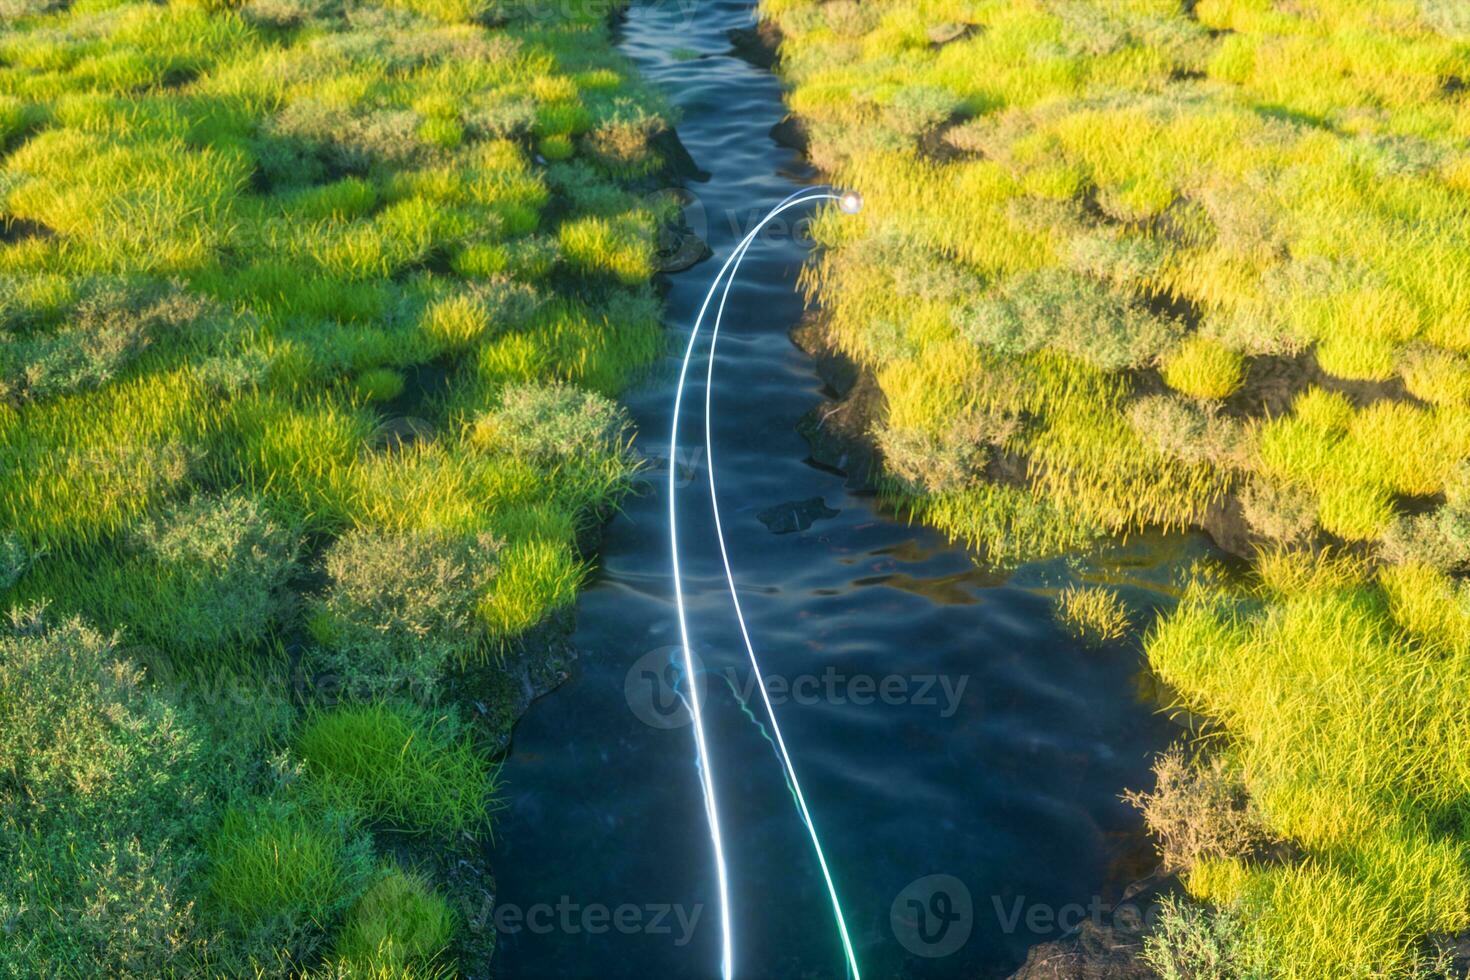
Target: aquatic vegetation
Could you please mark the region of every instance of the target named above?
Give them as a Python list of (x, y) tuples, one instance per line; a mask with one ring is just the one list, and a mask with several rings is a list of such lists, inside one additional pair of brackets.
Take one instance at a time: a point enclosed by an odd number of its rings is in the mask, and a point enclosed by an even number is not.
[[(1223, 583), (1196, 585), (1147, 640), (1150, 663), (1209, 733), (1215, 759), (1189, 769), (1167, 754), (1146, 807), (1174, 864), (1196, 849), (1186, 882), (1203, 907), (1174, 906), (1150, 941), (1148, 959), (1164, 976), (1403, 976), (1420, 969), (1424, 937), (1463, 931), (1470, 913), (1463, 800), (1462, 653), (1470, 641), (1462, 606), (1466, 527), (1460, 468), (1470, 454), (1465, 407), (1470, 133), (1470, 26), (1455, 4), (1252, 0), (834, 2), (763, 0), (762, 12), (782, 32), (781, 67), (812, 158), (837, 183), (863, 191), (862, 215), (820, 217), (813, 230), (823, 249), (804, 274), (833, 346), (871, 374), (887, 402), (872, 433), (887, 467), (880, 485), (890, 502), (1004, 563), (1060, 553), (1106, 534), (1203, 526), (1254, 563), (1259, 588), (1240, 596)], [(974, 409), (1013, 422), (1001, 444), (947, 435), (949, 422)], [(1272, 853), (1183, 842), (1231, 838), (1229, 814), (1255, 814)]]
[[(85, 774), (53, 810), (26, 820), (5, 796), (0, 925), (35, 915), (25, 946), (0, 954), (18, 975), (451, 974), (471, 943), (446, 919), (402, 961), (366, 956), (383, 903), (433, 911), (417, 878), (377, 904), (359, 902), (392, 827), (415, 834), (394, 852), (427, 862), (464, 851), (493, 799), (493, 768), (450, 717), (471, 673), (497, 691), (498, 654), (530, 656), (558, 628), (589, 567), (584, 532), (630, 489), (637, 464), (613, 396), (663, 353), (659, 300), (649, 285), (658, 223), (673, 217), (650, 193), (667, 183), (671, 146), (663, 106), (611, 46), (606, 4), (535, 7), (464, 0), (212, 0), (197, 3), (0, 1), (0, 593), (115, 631), (138, 665), (113, 654), (104, 633), (73, 632), (51, 644), (103, 679), (32, 671), (140, 743), (126, 754), (79, 716), (74, 758), (58, 743), (54, 771)], [(0, 771), (11, 772), (20, 748), (1, 739)], [(109, 772), (139, 766), (128, 796)], [(225, 681), (249, 686), (240, 699), (218, 696)], [(355, 940), (334, 935), (361, 910)], [(485, 714), (504, 726), (514, 719), (496, 703)], [(107, 914), (74, 914), (89, 900)]]
[(1099, 586), (1073, 586), (1065, 589), (1058, 595), (1056, 613), (1058, 621), (1079, 639), (1092, 644), (1100, 644), (1119, 640), (1128, 635), (1132, 626), (1132, 616), (1126, 604), (1115, 590)]

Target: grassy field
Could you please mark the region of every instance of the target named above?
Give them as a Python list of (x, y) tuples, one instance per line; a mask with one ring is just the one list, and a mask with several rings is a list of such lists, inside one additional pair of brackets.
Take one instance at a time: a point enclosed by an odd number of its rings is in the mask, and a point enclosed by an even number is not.
[[(1470, 390), (1470, 7), (1450, 0), (763, 0), (763, 13), (782, 30), (782, 69), (816, 163), (867, 198), (862, 218), (818, 222), (823, 251), (806, 280), (826, 309), (828, 341), (873, 374), (888, 404), (873, 433), (885, 461), (884, 491), (893, 504), (1004, 562), (1057, 553), (1145, 527), (1205, 527), (1253, 563), (1244, 586), (1204, 577), (1146, 638), (1150, 662), (1203, 727), (1198, 757), (1165, 756), (1156, 789), (1138, 800), (1197, 904), (1173, 906), (1149, 952), (1163, 976), (1379, 977), (1434, 974), (1434, 940), (1470, 928), (1470, 712), (1464, 707), (1470, 643)], [(1116, 635), (1128, 618), (1105, 594), (1068, 591), (1059, 615), (1086, 637)]]
[(509, 658), (531, 658), (560, 631), (589, 566), (579, 542), (630, 486), (638, 465), (614, 394), (662, 352), (658, 302), (649, 284), (664, 206), (647, 193), (666, 179), (665, 112), (610, 46), (606, 3), (498, 4), (490, 0), (173, 0), (0, 0), (0, 598), (11, 611), (0, 642), (0, 967), (5, 976), (431, 976), (483, 968), (489, 938), (469, 936), (466, 899), (435, 872), (478, 856), (497, 800), (494, 747), (514, 714), (492, 701), (479, 721), (462, 692), (495, 675)]

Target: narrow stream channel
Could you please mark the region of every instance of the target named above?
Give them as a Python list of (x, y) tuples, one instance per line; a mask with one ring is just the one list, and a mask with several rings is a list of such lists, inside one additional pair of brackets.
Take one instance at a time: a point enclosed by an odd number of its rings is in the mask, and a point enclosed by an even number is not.
[[(812, 362), (787, 339), (803, 308), (794, 284), (806, 250), (787, 239), (752, 250), (727, 317), (717, 373), (716, 428), (727, 531), (757, 649), (778, 688), (777, 709), (842, 895), (865, 978), (1000, 977), (1016, 969), (1031, 946), (1062, 934), (1050, 917), (1068, 905), (1112, 900), (1137, 870), (1138, 819), (1117, 797), (1123, 788), (1149, 785), (1149, 754), (1168, 743), (1174, 729), (1140, 690), (1141, 657), (1133, 647), (1085, 650), (1057, 630), (1041, 589), (1049, 569), (1035, 566), (1005, 579), (978, 569), (964, 551), (879, 512), (872, 498), (847, 491), (842, 476), (811, 465), (796, 424), (823, 396)], [(579, 603), (577, 674), (521, 721), (502, 775), (508, 807), (500, 816), (493, 859), (502, 911), (494, 974), (502, 978), (694, 978), (718, 975), (720, 933), (712, 863), (690, 731), (662, 709), (657, 670), (676, 641), (661, 482), (656, 477), (606, 529), (598, 578)], [(697, 480), (683, 493), (691, 624), (706, 671), (707, 720), (729, 857), (739, 975), (783, 980), (842, 977), (842, 960), (822, 881), (772, 748), (736, 698), (753, 692), (721, 577), (696, 454), (678, 461)], [(767, 136), (784, 111), (777, 79), (731, 55), (727, 31), (751, 25), (749, 0), (666, 2), (635, 3), (624, 24), (622, 47), (682, 111), (680, 138), (711, 179), (694, 186), (715, 252), (723, 258), (754, 217), (813, 176), (802, 162)], [(673, 372), (628, 395), (644, 453), (660, 458), (666, 446)], [(708, 262), (672, 278), (666, 317), (671, 333), (684, 338), (717, 263)], [(767, 510), (814, 497), (826, 505), (809, 529), (775, 534)], [(936, 915), (951, 909), (947, 933), (936, 918), (896, 927), (890, 913), (901, 893)], [(701, 390), (696, 385), (685, 425), (697, 444)], [(937, 874), (948, 904), (934, 904)]]

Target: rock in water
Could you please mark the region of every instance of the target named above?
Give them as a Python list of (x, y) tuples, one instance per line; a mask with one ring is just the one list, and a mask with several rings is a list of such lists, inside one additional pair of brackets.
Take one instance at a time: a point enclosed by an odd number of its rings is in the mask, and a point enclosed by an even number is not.
[(779, 534), (803, 531), (819, 520), (829, 519), (838, 515), (840, 511), (826, 507), (824, 498), (816, 497), (800, 501), (786, 502), (759, 512), (756, 517), (774, 533)]

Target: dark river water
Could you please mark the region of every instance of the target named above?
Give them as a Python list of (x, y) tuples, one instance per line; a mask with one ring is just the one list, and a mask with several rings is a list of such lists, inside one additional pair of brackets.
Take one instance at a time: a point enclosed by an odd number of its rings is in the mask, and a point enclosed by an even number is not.
[[(1151, 870), (1136, 814), (1118, 799), (1123, 788), (1149, 786), (1149, 756), (1174, 736), (1147, 684), (1136, 646), (1084, 649), (1055, 627), (1047, 595), (1074, 571), (1061, 561), (997, 576), (933, 533), (881, 513), (872, 497), (849, 492), (841, 475), (813, 466), (795, 425), (823, 396), (812, 362), (787, 339), (803, 308), (794, 284), (806, 250), (790, 238), (762, 243), (747, 259), (721, 335), (715, 396), (722, 507), (745, 609), (797, 771), (824, 842), (865, 978), (1001, 977), (1016, 969), (1030, 947), (1064, 933), (1056, 919), (1116, 898), (1121, 887)], [(719, 976), (718, 899), (692, 738), (660, 672), (677, 640), (661, 473), (651, 486), (607, 526), (598, 576), (579, 602), (576, 674), (521, 721), (502, 775), (508, 807), (499, 817), (492, 859), (498, 882), (498, 978), (699, 978)], [(737, 975), (781, 979), (842, 977), (846, 972), (823, 881), (773, 748), (740, 701), (754, 694), (713, 542), (700, 455), (680, 449), (682, 525), (692, 641), (704, 665), (706, 720), (728, 854)], [(777, 79), (731, 55), (727, 31), (752, 24), (748, 2), (635, 3), (622, 29), (622, 47), (681, 110), (680, 137), (710, 179), (689, 185), (699, 201), (690, 211), (721, 260), (754, 218), (812, 177), (802, 162), (767, 136), (783, 111)], [(666, 456), (673, 369), (627, 395), (649, 457)], [(1115, 570), (1142, 596), (1195, 542), (1172, 539), (1122, 550)], [(718, 261), (672, 276), (666, 323), (684, 339)], [(829, 515), (804, 530), (776, 534), (759, 516), (772, 507), (820, 497)], [(686, 444), (698, 447), (702, 384), (686, 395)]]

